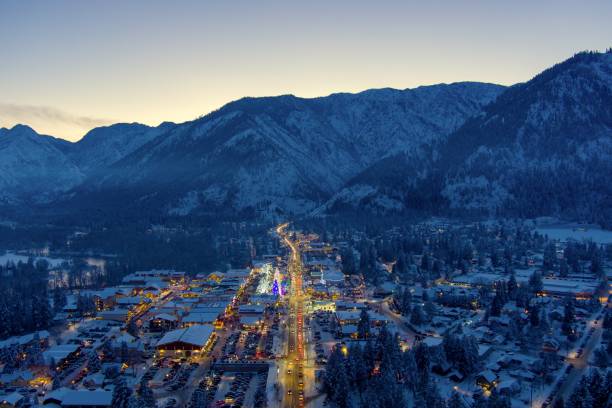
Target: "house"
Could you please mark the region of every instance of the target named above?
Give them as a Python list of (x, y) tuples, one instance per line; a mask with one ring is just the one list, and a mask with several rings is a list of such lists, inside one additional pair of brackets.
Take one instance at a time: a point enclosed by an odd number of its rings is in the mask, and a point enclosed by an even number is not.
[(341, 326), (341, 333), (342, 337), (348, 337), (355, 338), (358, 334), (358, 326), (356, 325), (350, 324), (346, 324)]
[(265, 306), (256, 304), (245, 304), (247, 305), (242, 305), (239, 307), (239, 311), (240, 315), (262, 315), (265, 310)]
[(240, 319), (240, 323), (243, 328), (243, 329), (247, 330), (256, 328), (261, 324), (262, 320), (260, 317), (256, 316), (241, 316)]
[(338, 320), (342, 325), (351, 324), (357, 324), (359, 321), (361, 312), (357, 310), (337, 310), (335, 314)]
[(202, 313), (192, 312), (187, 315), (183, 317), (182, 322), (183, 327), (187, 327), (192, 325), (201, 324), (216, 324), (218, 317), (218, 313), (212, 312), (204, 312)]
[(17, 392), (6, 395), (0, 396), (0, 407), (5, 407), (9, 408), (16, 407), (23, 407), (26, 401), (24, 396)]
[(65, 388), (60, 388), (60, 389), (53, 391), (47, 395), (43, 402), (43, 405), (60, 406), (63, 408), (106, 408), (112, 406), (112, 391), (102, 390), (92, 390), (94, 391), (80, 389), (76, 390)]
[(68, 365), (80, 354), (81, 346), (76, 344), (63, 344), (53, 346), (46, 350), (42, 353), (44, 358), (45, 364), (50, 365), (54, 364), (59, 367), (63, 367)]
[(492, 371), (488, 370), (486, 370), (479, 374), (476, 378), (476, 384), (485, 389), (491, 389), (496, 385), (497, 381), (497, 376)]
[(176, 316), (166, 313), (160, 313), (155, 316), (149, 322), (149, 330), (152, 332), (164, 332), (175, 328), (178, 324), (178, 319)]
[(174, 330), (167, 333), (157, 342), (156, 349), (159, 351), (198, 352), (205, 350), (212, 342), (215, 335), (213, 326), (209, 325), (194, 325), (187, 328)]
[(34, 374), (29, 370), (19, 370), (21, 371), (16, 371), (9, 373), (0, 374), (0, 383), (4, 385), (9, 385), (21, 387), (27, 386), (30, 381), (34, 379)]
[(550, 352), (555, 353), (559, 351), (560, 347), (559, 341), (553, 338), (549, 337), (545, 339), (544, 340), (542, 346), (542, 350), (546, 352)]
[(120, 308), (109, 310), (105, 310), (97, 314), (101, 319), (120, 322), (123, 323), (127, 321), (127, 317), (129, 312), (128, 309)]

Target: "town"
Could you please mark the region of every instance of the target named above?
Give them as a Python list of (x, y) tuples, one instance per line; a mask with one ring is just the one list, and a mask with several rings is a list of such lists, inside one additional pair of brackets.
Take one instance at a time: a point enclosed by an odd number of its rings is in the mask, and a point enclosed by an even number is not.
[[(321, 231), (284, 223), (268, 229), (262, 239), (274, 253), (252, 253), (247, 265), (232, 265), (225, 270), (208, 273), (162, 269), (134, 271), (124, 275), (116, 285), (72, 289), (60, 271), (67, 265), (10, 253), (2, 257), (3, 335), (0, 345), (0, 407), (234, 407), (522, 407), (607, 407), (612, 393), (612, 311), (609, 307), (612, 244), (553, 236), (523, 224), (473, 224), (436, 220), (402, 227), (385, 228), (368, 232), (338, 228)], [(19, 301), (20, 290), (32, 294), (32, 302), (16, 311), (6, 305)], [(45, 281), (32, 284), (30, 274), (47, 276)], [(95, 282), (90, 272), (78, 274), (80, 280)]]

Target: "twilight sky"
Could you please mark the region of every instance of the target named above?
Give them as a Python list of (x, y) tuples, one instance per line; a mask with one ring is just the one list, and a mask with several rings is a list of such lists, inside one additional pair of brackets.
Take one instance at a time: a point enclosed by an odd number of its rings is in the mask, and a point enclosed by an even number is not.
[(93, 127), (116, 122), (139, 122), (156, 125), (165, 120), (179, 122), (195, 118), (239, 97), (287, 94), (310, 97), (341, 91), (351, 92), (380, 87), (408, 88), (428, 84), (469, 80), (510, 84), (527, 80), (545, 68), (583, 49), (603, 50), (612, 46), (612, 1), (592, 1), (428, 1), (201, 1), (55, 1), (1, 0), (0, 9), (0, 127), (11, 127), (17, 123), (27, 123), (40, 132), (76, 141)]

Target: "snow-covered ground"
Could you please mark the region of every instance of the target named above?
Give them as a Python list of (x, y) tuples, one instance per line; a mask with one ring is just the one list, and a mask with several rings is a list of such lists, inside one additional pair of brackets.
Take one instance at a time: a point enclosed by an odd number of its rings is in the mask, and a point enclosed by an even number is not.
[[(10, 262), (17, 264), (18, 262), (27, 263), (29, 256), (17, 254), (11, 251), (9, 251), (4, 254), (0, 256), (0, 265), (5, 265)], [(52, 258), (42, 256), (38, 257), (33, 257), (35, 262), (38, 260), (46, 260), (49, 264), (51, 268), (55, 268), (60, 267), (63, 262), (69, 262), (65, 259), (57, 258)]]
[(543, 235), (547, 235), (551, 239), (563, 241), (572, 240), (580, 241), (585, 240), (590, 240), (599, 244), (612, 244), (612, 231), (598, 228), (581, 228), (557, 226), (546, 227), (540, 227), (536, 228), (537, 232)]

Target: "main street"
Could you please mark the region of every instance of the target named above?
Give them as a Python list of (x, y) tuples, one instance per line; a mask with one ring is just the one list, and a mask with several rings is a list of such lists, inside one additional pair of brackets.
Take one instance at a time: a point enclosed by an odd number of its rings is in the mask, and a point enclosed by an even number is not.
[(277, 232), (281, 238), (290, 249), (291, 253), (288, 262), (288, 271), (291, 281), (291, 288), (288, 295), (289, 312), (287, 338), (288, 348), (285, 371), (278, 377), (284, 391), (283, 407), (304, 407), (304, 385), (303, 381), (304, 375), (305, 348), (304, 341), (304, 301), (305, 295), (302, 289), (302, 264), (299, 243), (291, 240), (290, 235), (286, 231), (288, 224), (284, 224), (277, 227)]

